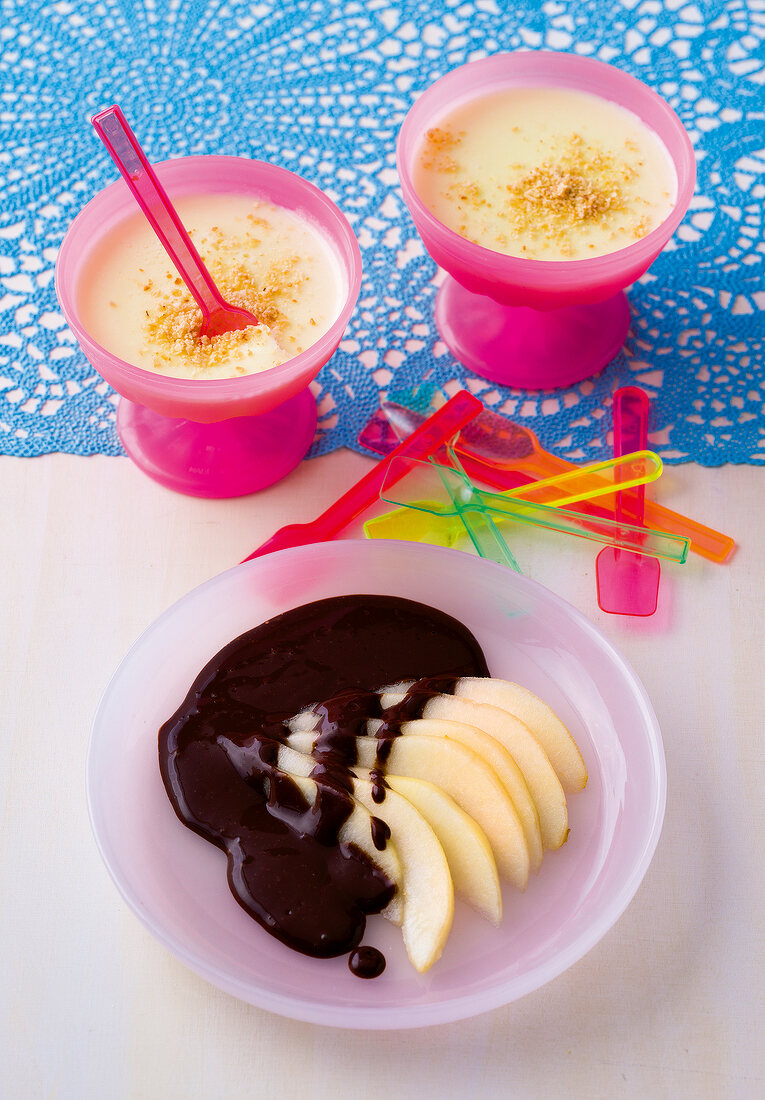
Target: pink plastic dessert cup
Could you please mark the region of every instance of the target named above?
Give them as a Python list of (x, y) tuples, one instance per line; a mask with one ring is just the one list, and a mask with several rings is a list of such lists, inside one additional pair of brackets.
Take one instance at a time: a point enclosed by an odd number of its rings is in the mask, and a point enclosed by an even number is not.
[(348, 222), (331, 200), (309, 182), (278, 166), (235, 157), (201, 156), (165, 161), (153, 166), (172, 200), (184, 195), (215, 194), (245, 194), (297, 213), (316, 227), (334, 250), (346, 279), (344, 303), (334, 323), (313, 345), (295, 357), (260, 374), (224, 379), (199, 380), (163, 376), (123, 361), (94, 341), (83, 325), (78, 306), (79, 289), (93, 249), (120, 221), (136, 214), (135, 200), (121, 179), (94, 197), (75, 219), (63, 240), (56, 267), (56, 290), (64, 314), (85, 355), (101, 376), (121, 395), (117, 415), (117, 429), (126, 452), (146, 474), (173, 490), (204, 497), (229, 497), (255, 492), (283, 478), (299, 463), (312, 443), (317, 422), (316, 405), (308, 385), (336, 350), (357, 300), (361, 279), (361, 258), (358, 244)]
[[(477, 375), (507, 385), (536, 390), (568, 386), (599, 371), (619, 352), (629, 328), (630, 314), (624, 288), (639, 278), (656, 258), (683, 217), (693, 193), (696, 171), (692, 144), (677, 115), (663, 99), (635, 78), (600, 61), (568, 54), (536, 51), (500, 54), (468, 64), (445, 75), (423, 93), (406, 116), (397, 142), (397, 162), (404, 198), (429, 255), (448, 273), (436, 299), (435, 320), (442, 338), (457, 359)], [(588, 260), (544, 261), (507, 256), (466, 240), (437, 220), (420, 199), (413, 185), (414, 169), (424, 135), (454, 109), (471, 100), (507, 87), (556, 86), (587, 92), (612, 101), (636, 114), (664, 143), (673, 161), (679, 185), (675, 205), (666, 219), (647, 236), (620, 250)]]

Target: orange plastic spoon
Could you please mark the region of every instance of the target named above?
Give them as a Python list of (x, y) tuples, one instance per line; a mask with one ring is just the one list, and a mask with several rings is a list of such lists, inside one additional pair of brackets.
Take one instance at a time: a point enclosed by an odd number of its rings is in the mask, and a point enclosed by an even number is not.
[[(455, 449), (461, 459), (468, 459), (470, 476), (479, 479), (493, 488), (514, 488), (518, 484), (517, 475), (522, 474), (534, 479), (550, 477), (576, 468), (576, 466), (547, 452), (530, 429), (512, 422), (500, 414), (486, 410), (462, 430)], [(630, 502), (625, 502), (624, 520), (632, 524), (641, 524), (689, 539), (690, 549), (705, 558), (719, 563), (725, 561), (736, 547), (734, 539), (654, 502), (646, 499), (644, 517), (639, 518)], [(423, 414), (401, 405), (385, 402), (382, 409), (398, 435), (407, 435), (424, 419)], [(604, 515), (610, 514), (592, 504), (581, 503), (575, 506), (579, 510)]]

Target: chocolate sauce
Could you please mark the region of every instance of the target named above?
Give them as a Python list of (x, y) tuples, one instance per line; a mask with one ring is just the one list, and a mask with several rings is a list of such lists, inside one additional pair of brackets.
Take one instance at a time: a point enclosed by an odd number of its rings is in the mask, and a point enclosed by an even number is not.
[(349, 968), (357, 977), (369, 979), (377, 977), (385, 970), (386, 960), (379, 950), (370, 946), (363, 946), (353, 951), (349, 958)]
[(370, 780), (372, 785), (371, 794), (373, 802), (380, 804), (384, 801), (388, 787), (383, 775), (377, 768), (370, 770)]
[(391, 835), (391, 830), (387, 823), (381, 819), (375, 816), (371, 816), (372, 837), (375, 848), (379, 851), (385, 850), (386, 844)]
[[(274, 936), (305, 954), (326, 958), (353, 950), (362, 938), (367, 914), (382, 911), (395, 893), (395, 885), (356, 846), (338, 843), (339, 832), (354, 808), (348, 767), (355, 759), (355, 737), (365, 731), (367, 718), (381, 715), (378, 688), (400, 681), (417, 679), (417, 696), (445, 689), (428, 685), (453, 683), (461, 676), (486, 676), (489, 672), (476, 639), (456, 620), (433, 608), (397, 597), (358, 595), (325, 599), (284, 613), (227, 644), (202, 670), (181, 706), (159, 732), (160, 769), (168, 795), (181, 821), (228, 854), (228, 882), (239, 904)], [(329, 701), (316, 708), (318, 737), (314, 752), (315, 801), (309, 802), (297, 784), (275, 766), (280, 742), (288, 732), (285, 721), (321, 700)], [(404, 705), (386, 714), (378, 744), (379, 761), (409, 711)], [(372, 842), (381, 851), (390, 832), (382, 820), (372, 817)], [(385, 782), (379, 774), (374, 779), (373, 798), (385, 797)]]

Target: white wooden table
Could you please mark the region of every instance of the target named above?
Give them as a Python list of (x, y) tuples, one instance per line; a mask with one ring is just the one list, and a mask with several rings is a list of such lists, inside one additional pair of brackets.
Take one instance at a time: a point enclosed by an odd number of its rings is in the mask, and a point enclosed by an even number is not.
[(659, 612), (650, 620), (622, 620), (600, 614), (594, 597), (594, 549), (580, 540), (536, 540), (534, 554), (518, 539), (523, 568), (596, 621), (635, 667), (651, 697), (664, 734), (669, 786), (667, 815), (658, 851), (637, 896), (612, 931), (580, 962), (549, 985), (510, 1006), (461, 1023), (407, 1032), (348, 1032), (294, 1022), (248, 1006), (206, 984), (167, 953), (127, 910), (99, 859), (86, 816), (84, 766), (90, 721), (117, 662), (142, 630), (180, 595), (239, 560), (284, 523), (311, 518), (368, 468), (368, 459), (343, 451), (305, 464), (282, 484), (251, 498), (210, 502), (175, 495), (152, 483), (126, 459), (57, 456), (0, 462), (2, 513), (0, 786), (0, 1095), (3, 1099), (116, 1100), (342, 1097), (527, 1097), (752, 1098), (764, 1095), (765, 781), (763, 738), (765, 569), (762, 470), (676, 466), (663, 477), (657, 499), (736, 536), (741, 545), (730, 565), (715, 566), (695, 557), (684, 567), (665, 567)]

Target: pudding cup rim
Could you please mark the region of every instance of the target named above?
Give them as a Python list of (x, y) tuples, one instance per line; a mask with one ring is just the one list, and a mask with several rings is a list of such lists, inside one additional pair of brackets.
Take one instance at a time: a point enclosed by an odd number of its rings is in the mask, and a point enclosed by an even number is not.
[[(444, 74), (423, 92), (408, 111), (400, 127), (396, 145), (397, 168), (405, 201), (419, 229), (422, 222), (426, 225), (428, 236), (450, 251), (460, 251), (462, 266), (470, 265), (478, 276), (485, 272), (498, 281), (497, 265), (503, 265), (508, 284), (514, 277), (536, 289), (547, 284), (554, 277), (559, 288), (568, 283), (580, 284), (583, 277), (612, 277), (621, 268), (631, 270), (642, 264), (645, 268), (661, 251), (684, 217), (695, 189), (696, 163), (692, 142), (678, 115), (666, 100), (642, 81), (621, 69), (595, 58), (549, 50), (502, 52), (469, 62)], [(670, 157), (677, 179), (677, 193), (672, 207), (664, 219), (647, 234), (630, 244), (598, 256), (564, 260), (552, 260), (513, 256), (468, 240), (436, 217), (420, 197), (413, 183), (411, 165), (421, 146), (422, 118), (426, 107), (448, 83), (456, 82), (468, 71), (475, 73), (482, 69), (497, 68), (510, 62), (506, 83), (497, 80), (481, 90), (455, 97), (454, 106), (465, 104), (504, 87), (545, 86), (584, 91), (631, 111), (654, 133)], [(677, 147), (674, 151), (634, 107), (627, 107), (607, 93), (592, 92), (573, 83), (556, 83), (555, 62), (562, 68), (598, 71), (634, 88), (645, 102), (650, 102), (662, 112), (677, 139)], [(552, 65), (549, 84), (525, 85), (513, 71), (521, 58)], [(432, 125), (449, 112), (449, 105), (431, 112), (428, 122)], [(416, 123), (418, 134), (411, 133)], [(527, 67), (521, 60), (521, 71)]]
[[(279, 388), (279, 384), (311, 371), (320, 356), (325, 363), (339, 344), (358, 299), (362, 276), (362, 258), (357, 238), (346, 216), (335, 202), (319, 187), (290, 170), (269, 162), (247, 157), (216, 154), (196, 154), (189, 156), (168, 158), (151, 164), (161, 177), (197, 162), (252, 166), (275, 178), (281, 175), (295, 181), (323, 205), (335, 222), (337, 233), (331, 236), (324, 226), (316, 227), (334, 251), (347, 280), (343, 303), (335, 319), (326, 331), (305, 350), (279, 364), (256, 373), (219, 378), (202, 379), (163, 374), (127, 361), (100, 344), (83, 325), (77, 304), (76, 285), (64, 286), (67, 265), (73, 261), (71, 250), (82, 227), (95, 210), (119, 196), (130, 194), (121, 176), (94, 194), (73, 219), (62, 240), (56, 261), (54, 283), (59, 304), (67, 323), (92, 366), (100, 374), (88, 352), (93, 351), (97, 358), (107, 360), (112, 368), (129, 382), (145, 389), (146, 393), (188, 400), (196, 404), (236, 398), (244, 400)], [(218, 188), (212, 194), (248, 194), (242, 186), (233, 185), (230, 189)], [(195, 194), (193, 186), (182, 190), (183, 196)], [(351, 263), (343, 253), (343, 247), (350, 253)], [(109, 378), (108, 383), (119, 392), (118, 386)], [(136, 214), (140, 208), (132, 199)], [(202, 185), (197, 194), (206, 194)], [(268, 199), (275, 206), (280, 205), (272, 199)]]

